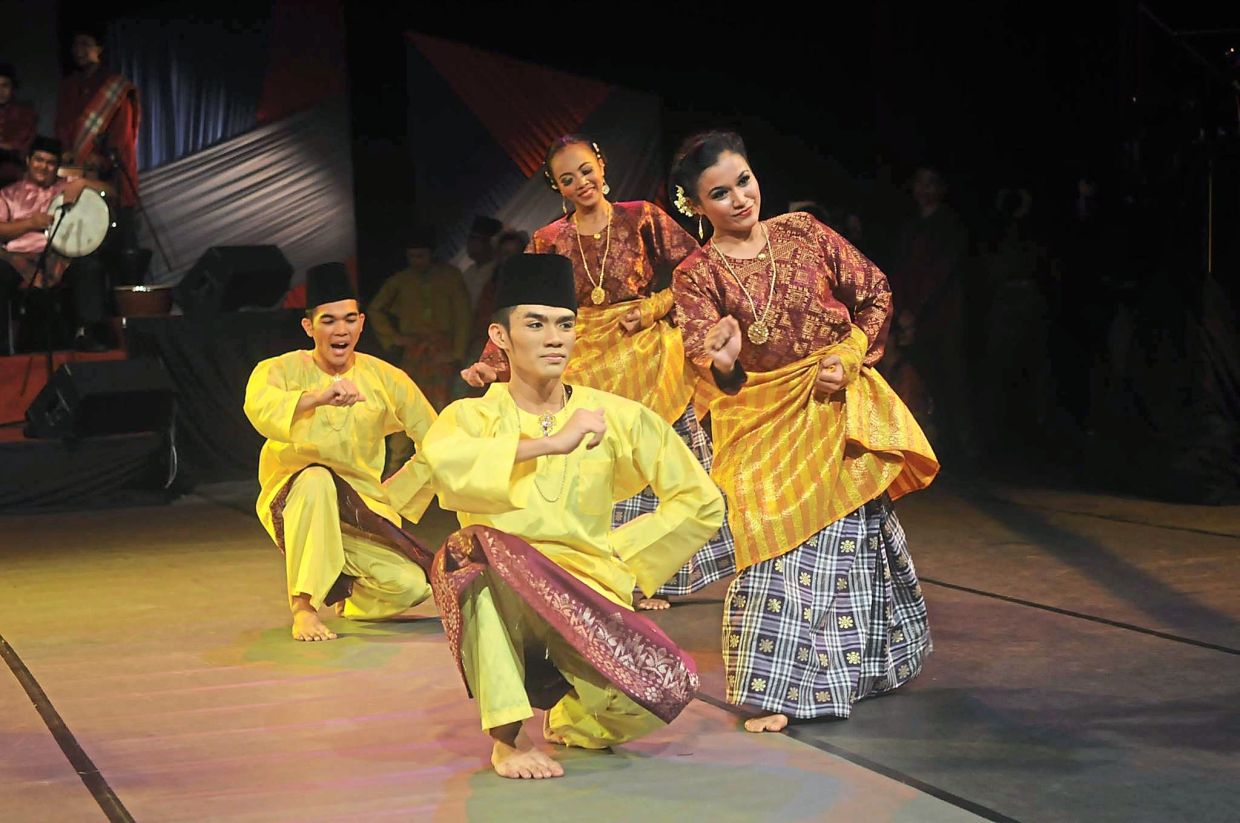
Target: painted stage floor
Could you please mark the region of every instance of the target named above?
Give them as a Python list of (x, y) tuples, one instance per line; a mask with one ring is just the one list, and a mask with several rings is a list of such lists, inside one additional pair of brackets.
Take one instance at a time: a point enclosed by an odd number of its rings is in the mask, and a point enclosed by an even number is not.
[[(703, 693), (673, 725), (612, 753), (558, 752), (568, 775), (554, 781), (506, 782), (487, 768), (488, 748), (429, 601), (397, 621), (370, 625), (328, 620), (343, 637), (331, 643), (301, 644), (289, 640), (281, 559), (257, 524), (248, 483), (207, 488), (171, 506), (0, 518), (0, 632), (8, 665), (0, 673), (0, 821), (270, 821), (475, 820), (681, 821), (1234, 820), (1240, 804), (1240, 730), (1235, 709), (1240, 688), (1240, 509), (1175, 506), (1061, 492), (943, 485), (899, 504), (925, 590), (936, 649), (921, 677), (889, 697), (858, 703), (849, 721), (795, 725), (787, 735), (748, 735), (723, 701), (719, 630), (723, 583), (681, 602), (655, 619), (698, 659)], [(451, 518), (436, 512), (417, 531), (434, 543), (452, 527)]]

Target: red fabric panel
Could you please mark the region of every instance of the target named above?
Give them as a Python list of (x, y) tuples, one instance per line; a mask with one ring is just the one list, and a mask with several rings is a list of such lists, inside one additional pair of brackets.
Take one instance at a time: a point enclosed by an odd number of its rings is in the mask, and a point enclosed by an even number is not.
[(310, 108), (334, 96), (344, 94), (347, 88), (347, 73), (344, 12), (341, 0), (273, 0), (269, 62), (257, 111), (257, 124), (261, 126)]
[(480, 120), (484, 126), (528, 178), (539, 171), (548, 145), (558, 136), (577, 131), (589, 116), (608, 96), (611, 87), (603, 83), (548, 69), (496, 54), (411, 32), (407, 38), (442, 75), (451, 88)]

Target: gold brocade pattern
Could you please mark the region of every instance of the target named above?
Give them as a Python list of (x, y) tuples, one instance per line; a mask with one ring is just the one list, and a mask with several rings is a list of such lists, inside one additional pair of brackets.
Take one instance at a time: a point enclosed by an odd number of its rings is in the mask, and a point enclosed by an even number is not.
[(461, 531), (451, 533), (434, 557), (428, 577), (432, 588), (432, 593), (442, 621), (451, 652), (468, 692), (469, 688), (462, 661), (461, 646), (463, 635), (463, 625), (459, 598), (469, 585), (483, 570), (482, 565), (471, 561), (474, 543), (473, 538)]
[[(461, 657), (462, 619), (459, 601), (467, 586), (488, 566), (609, 682), (664, 721), (670, 723), (693, 698), (701, 682), (691, 660), (651, 622), (604, 599), (582, 584), (565, 588), (569, 575), (557, 583), (547, 577), (547, 569), (536, 568), (537, 550), (524, 544), (524, 551), (513, 550), (525, 542), (487, 527), (473, 527), (452, 533), (434, 559), (430, 579), (451, 651), (465, 680)], [(635, 632), (635, 624), (645, 628)]]
[[(729, 499), (728, 516), (735, 540), (738, 571), (798, 547), (817, 532), (886, 491), (893, 500), (929, 485), (940, 469), (936, 456), (910, 412), (875, 369), (860, 366), (868, 339), (862, 330), (854, 328), (847, 340), (773, 371), (752, 373), (737, 395), (717, 397), (710, 406), (716, 450), (712, 475)], [(844, 390), (821, 402), (812, 396), (821, 359), (838, 354), (852, 378)]]
[(579, 309), (577, 321), (577, 343), (564, 375), (565, 382), (603, 390), (641, 403), (672, 424), (683, 414), (693, 391), (695, 377), (686, 368), (683, 344), (680, 331), (662, 319), (632, 334), (623, 331), (619, 323), (635, 304), (627, 303), (597, 308), (584, 306)]
[[(773, 303), (766, 319), (770, 338), (759, 346), (745, 341), (739, 360), (747, 372), (773, 371), (847, 339), (854, 325), (864, 330), (868, 343), (863, 362), (873, 366), (882, 356), (893, 300), (885, 275), (842, 237), (804, 213), (790, 213), (765, 222), (778, 272)], [(704, 348), (705, 336), (721, 317), (729, 314), (736, 318), (746, 335), (755, 320), (745, 289), (752, 295), (767, 295), (771, 288), (771, 266), (768, 260), (728, 258), (737, 279), (733, 278), (718, 253), (703, 248), (686, 259), (677, 269), (672, 285), (687, 357), (705, 370), (710, 359)]]

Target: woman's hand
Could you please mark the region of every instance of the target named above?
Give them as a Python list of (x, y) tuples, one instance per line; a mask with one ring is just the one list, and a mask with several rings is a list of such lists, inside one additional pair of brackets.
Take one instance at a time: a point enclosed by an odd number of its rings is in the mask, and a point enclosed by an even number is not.
[(724, 376), (732, 374), (742, 348), (742, 336), (738, 321), (729, 315), (721, 318), (708, 332), (705, 339), (705, 349), (712, 358), (715, 369)]
[(814, 389), (815, 398), (822, 399), (841, 390), (846, 386), (848, 379), (841, 358), (837, 355), (830, 355), (821, 361)]

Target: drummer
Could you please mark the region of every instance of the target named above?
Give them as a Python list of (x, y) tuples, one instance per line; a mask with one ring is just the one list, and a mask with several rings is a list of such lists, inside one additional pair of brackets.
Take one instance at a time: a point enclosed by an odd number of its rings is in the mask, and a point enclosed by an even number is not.
[(12, 352), (12, 335), (8, 327), (13, 315), (9, 308), (19, 289), (32, 289), (30, 297), (41, 301), (47, 311), (60, 307), (59, 318), (65, 330), (74, 330), (74, 346), (83, 351), (102, 351), (108, 347), (104, 344), (106, 301), (105, 269), (96, 255), (70, 259), (49, 248), (40, 268), (40, 258), (48, 242), (48, 230), (54, 221), (49, 209), (55, 196), (63, 194), (65, 204), (76, 203), (84, 190), (89, 189), (114, 197), (113, 189), (107, 184), (85, 178), (63, 181), (57, 175), (62, 149), (60, 141), (39, 135), (32, 143), (23, 179), (0, 190), (0, 316), (0, 326), (5, 331), (0, 340), (0, 352)]

